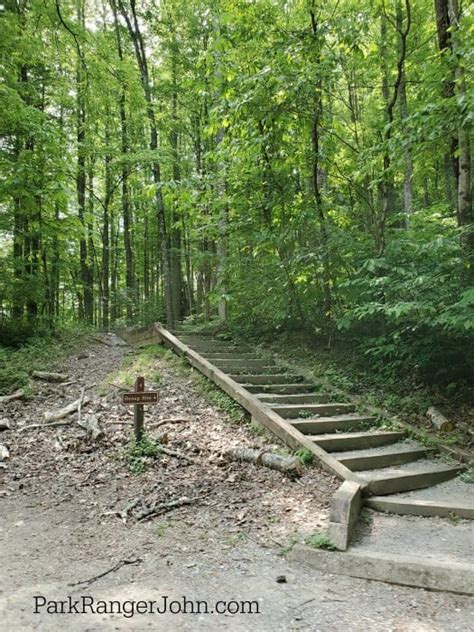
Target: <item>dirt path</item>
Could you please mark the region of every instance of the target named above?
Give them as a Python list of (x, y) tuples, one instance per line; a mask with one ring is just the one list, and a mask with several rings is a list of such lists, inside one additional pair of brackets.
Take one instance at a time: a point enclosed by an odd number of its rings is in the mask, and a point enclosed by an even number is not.
[[(289, 564), (280, 553), (296, 538), (324, 529), (331, 492), (338, 486), (336, 480), (312, 467), (296, 482), (278, 473), (251, 465), (228, 462), (221, 454), (230, 445), (264, 446), (263, 438), (234, 423), (196, 391), (194, 376), (165, 357), (154, 358), (115, 344), (114, 338), (106, 339), (109, 344), (94, 343), (59, 366), (73, 383), (66, 387), (37, 382), (32, 400), (11, 402), (0, 413), (11, 420), (11, 429), (2, 433), (1, 440), (10, 448), (11, 456), (2, 491), (0, 521), (2, 630), (210, 630), (226, 628), (233, 630), (467, 630), (472, 622), (474, 603), (468, 598), (303, 571)], [(155, 382), (161, 393), (160, 405), (147, 411), (149, 425), (169, 418), (187, 421), (160, 427), (153, 434), (166, 434), (167, 448), (190, 458), (193, 462), (172, 456), (144, 459), (145, 473), (131, 474), (128, 450), (130, 412), (119, 404), (118, 385), (134, 371), (145, 372), (149, 386)], [(171, 599), (205, 600), (212, 611), (216, 601), (258, 601), (259, 614), (202, 614), (172, 614), (138, 614), (131, 617), (116, 613), (60, 614), (60, 605), (46, 607), (40, 597), (50, 600), (80, 599), (81, 594), (99, 600), (156, 600), (161, 609), (164, 594)], [(66, 404), (76, 398), (84, 386), (93, 399), (81, 415), (95, 414), (106, 434), (95, 442), (76, 424), (77, 415), (71, 416), (71, 425), (47, 430), (21, 430), (22, 426), (40, 422), (44, 412)], [(186, 497), (191, 503), (145, 521), (138, 520), (146, 508)], [(90, 583), (86, 581), (113, 568), (117, 569)], [(39, 613), (34, 613), (36, 594)], [(227, 603), (230, 610), (240, 606)]]

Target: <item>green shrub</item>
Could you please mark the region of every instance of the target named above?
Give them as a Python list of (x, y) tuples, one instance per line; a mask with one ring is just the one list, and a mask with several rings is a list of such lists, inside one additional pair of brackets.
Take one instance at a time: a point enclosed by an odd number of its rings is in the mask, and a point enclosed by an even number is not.
[(322, 549), (327, 550), (337, 550), (335, 545), (326, 534), (322, 533), (316, 533), (306, 538), (306, 544), (314, 548)]
[(16, 390), (26, 386), (29, 380), (27, 373), (15, 367), (0, 367), (0, 395), (10, 394)]
[(130, 472), (136, 474), (140, 474), (145, 471), (147, 462), (150, 459), (154, 459), (159, 455), (160, 451), (159, 442), (156, 441), (144, 434), (139, 442), (136, 441), (135, 437), (132, 438), (127, 446), (126, 455)]

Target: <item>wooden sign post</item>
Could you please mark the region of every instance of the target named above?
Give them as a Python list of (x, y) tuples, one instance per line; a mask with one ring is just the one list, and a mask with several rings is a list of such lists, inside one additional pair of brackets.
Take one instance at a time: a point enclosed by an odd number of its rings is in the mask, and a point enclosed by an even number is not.
[(144, 377), (139, 376), (135, 382), (135, 391), (130, 393), (124, 393), (122, 397), (122, 404), (134, 404), (134, 429), (136, 441), (138, 442), (142, 439), (144, 430), (144, 404), (150, 404), (157, 403), (159, 399), (157, 391), (145, 391), (145, 382)]

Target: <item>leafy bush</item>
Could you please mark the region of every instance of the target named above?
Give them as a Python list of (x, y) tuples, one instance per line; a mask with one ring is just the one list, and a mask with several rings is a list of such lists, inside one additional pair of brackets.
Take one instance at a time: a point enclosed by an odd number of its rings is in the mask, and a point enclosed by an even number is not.
[(26, 386), (29, 378), (27, 373), (15, 367), (0, 367), (0, 395), (4, 395), (9, 394), (20, 388)]
[(5, 320), (0, 323), (0, 345), (7, 347), (18, 347), (37, 334), (38, 327), (38, 323), (35, 321), (11, 320)]
[(150, 459), (156, 459), (160, 452), (159, 442), (153, 440), (144, 434), (138, 443), (134, 437), (131, 439), (127, 447), (127, 454), (129, 471), (135, 474), (140, 474), (145, 471), (147, 462)]
[(365, 260), (354, 278), (340, 285), (345, 293), (346, 310), (338, 322), (338, 327), (358, 337), (362, 346), (374, 365), (386, 372), (398, 372), (415, 369), (424, 381), (442, 384), (467, 382), (474, 373), (474, 346), (472, 342), (474, 327), (474, 289), (464, 286), (463, 272), (466, 268), (465, 256), (459, 244), (458, 237), (439, 238), (426, 242), (399, 239), (388, 247), (383, 258)]

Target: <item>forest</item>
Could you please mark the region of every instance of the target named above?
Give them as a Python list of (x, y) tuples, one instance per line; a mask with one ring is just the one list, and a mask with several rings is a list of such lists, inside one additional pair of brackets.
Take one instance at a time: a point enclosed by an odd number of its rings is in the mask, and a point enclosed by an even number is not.
[(0, 12), (0, 344), (19, 345), (31, 336), (80, 323), (100, 329), (162, 321), (172, 330), (185, 318), (204, 323), (218, 319), (240, 336), (265, 339), (282, 332), (303, 331), (309, 336), (355, 344), (370, 362), (391, 372), (416, 371), (424, 381), (446, 384), (465, 383), (474, 372), (474, 241), (472, 199), (472, 159), (474, 111), (474, 8), (467, 0), (82, 0), (2, 0)]

